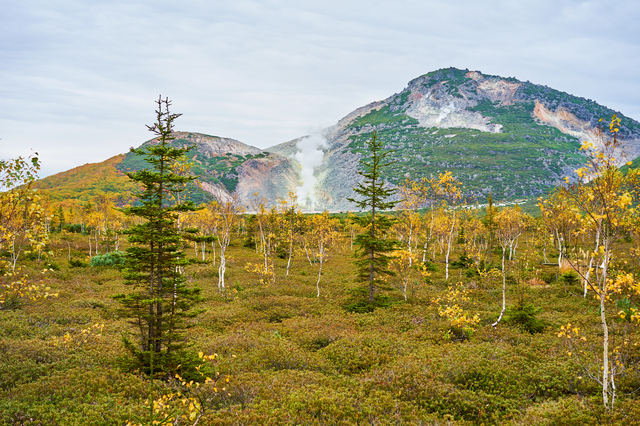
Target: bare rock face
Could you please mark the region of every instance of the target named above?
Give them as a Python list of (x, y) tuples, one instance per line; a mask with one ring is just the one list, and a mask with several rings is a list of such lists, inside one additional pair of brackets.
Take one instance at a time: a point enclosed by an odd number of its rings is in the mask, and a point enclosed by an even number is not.
[(406, 111), (407, 115), (416, 119), (422, 127), (429, 128), (435, 127), (444, 128), (464, 128), (480, 130), (484, 132), (499, 133), (502, 127), (501, 125), (491, 123), (489, 118), (484, 116), (480, 113), (467, 110), (467, 108), (475, 106), (477, 103), (473, 100), (462, 98), (458, 98), (446, 93), (437, 93), (444, 91), (436, 89), (434, 92), (427, 92), (425, 95), (413, 96), (418, 99)]
[(478, 72), (466, 74), (475, 77), (470, 81), (477, 82), (476, 86), (466, 87), (450, 85), (450, 80), (443, 80), (433, 83), (430, 78), (421, 77), (410, 82), (408, 88), (409, 94), (407, 104), (404, 108), (407, 115), (417, 120), (420, 126), (427, 128), (467, 128), (492, 133), (499, 133), (502, 127), (500, 124), (492, 123), (489, 117), (485, 117), (479, 112), (472, 110), (483, 97), (493, 100), (502, 100), (508, 91), (495, 82), (490, 82)]
[(229, 202), (233, 200), (233, 194), (222, 185), (201, 181), (198, 183), (203, 190), (210, 195), (215, 199), (220, 202)]
[(272, 153), (281, 155), (288, 158), (293, 158), (298, 151), (298, 144), (308, 136), (303, 136), (271, 147), (266, 149), (266, 151)]
[[(191, 164), (191, 173), (198, 177), (196, 182), (188, 187), (188, 196), (199, 203), (213, 199), (220, 201), (228, 201), (236, 197), (245, 207), (249, 205), (251, 197), (257, 192), (273, 206), (278, 200), (286, 198), (290, 190), (294, 190), (297, 183), (297, 175), (289, 160), (285, 157), (275, 153), (270, 153), (233, 139), (190, 132), (174, 132), (172, 145), (192, 148), (186, 154)], [(127, 154), (120, 165), (121, 171), (129, 171), (145, 166), (137, 161), (135, 155)], [(151, 144), (159, 142), (155, 139), (144, 143)]]
[[(542, 103), (536, 99), (533, 114), (540, 122), (553, 127), (564, 133), (575, 137), (582, 141), (587, 141), (591, 143), (599, 149), (602, 149), (603, 143), (602, 136), (590, 122), (580, 119), (561, 105), (554, 110), (549, 109)], [(634, 137), (632, 138), (623, 138), (620, 148), (616, 152), (618, 159), (618, 165), (621, 165), (640, 156), (640, 138)]]
[(515, 100), (515, 94), (522, 85), (520, 82), (511, 82), (495, 78), (488, 78), (480, 77), (474, 81), (478, 81), (478, 93), (484, 96), (492, 102), (497, 102), (501, 105), (511, 105)]
[(235, 154), (245, 156), (249, 154), (258, 154), (262, 152), (260, 149), (243, 143), (233, 139), (229, 138), (210, 136), (197, 133), (176, 132), (175, 137), (184, 139), (195, 144), (199, 152), (209, 156)]
[[(209, 135), (192, 132), (178, 131), (173, 133), (175, 140), (181, 141), (181, 145), (191, 145), (200, 154), (208, 157), (231, 154), (244, 156), (249, 154), (254, 155), (261, 153), (260, 149), (243, 143), (234, 139)], [(158, 143), (157, 138), (144, 143), (146, 144), (153, 144)]]
[[(295, 192), (299, 179), (294, 162), (282, 155), (272, 152), (267, 152), (255, 147), (247, 145), (233, 139), (227, 138), (210, 137), (206, 135), (190, 133), (186, 135), (178, 135), (195, 144), (198, 154), (208, 158), (212, 161), (218, 160), (218, 165), (225, 159), (229, 158), (228, 169), (224, 175), (228, 179), (222, 179), (222, 183), (208, 181), (202, 178), (209, 174), (209, 170), (203, 170), (198, 181), (199, 187), (205, 192), (218, 201), (228, 201), (236, 197), (245, 208), (250, 208), (252, 199), (257, 195), (266, 200), (268, 206), (276, 205), (279, 200), (287, 199), (289, 192)], [(229, 178), (235, 178), (235, 186), (229, 184)], [(221, 166), (215, 166), (220, 174)]]
[(246, 207), (250, 207), (252, 198), (256, 196), (266, 199), (269, 205), (275, 205), (277, 201), (287, 199), (289, 192), (295, 192), (298, 182), (298, 178), (291, 161), (284, 157), (276, 154), (272, 154), (265, 157), (250, 159), (243, 163), (238, 170), (239, 182), (236, 190), (236, 194)]

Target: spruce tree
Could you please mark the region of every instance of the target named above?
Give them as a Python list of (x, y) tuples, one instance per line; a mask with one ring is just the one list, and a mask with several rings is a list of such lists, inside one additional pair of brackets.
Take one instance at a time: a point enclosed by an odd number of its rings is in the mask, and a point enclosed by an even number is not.
[(128, 173), (129, 178), (141, 185), (138, 202), (122, 210), (125, 214), (143, 219), (141, 223), (132, 226), (126, 231), (131, 247), (127, 249), (123, 274), (125, 284), (131, 287), (131, 292), (115, 296), (123, 305), (122, 313), (131, 319), (137, 330), (138, 345), (125, 338), (125, 344), (137, 358), (141, 366), (149, 366), (151, 376), (154, 369), (169, 370), (177, 364), (176, 352), (184, 346), (185, 319), (192, 315), (192, 307), (199, 299), (199, 289), (186, 287), (186, 277), (180, 272), (187, 262), (182, 251), (184, 240), (177, 223), (178, 212), (194, 210), (192, 202), (178, 202), (175, 194), (184, 190), (185, 184), (195, 178), (187, 175), (178, 175), (172, 171), (172, 166), (183, 157), (190, 148), (172, 146), (174, 121), (181, 115), (170, 113), (171, 102), (166, 98), (157, 99), (156, 122), (147, 128), (155, 135), (155, 139), (139, 148), (131, 148), (131, 152), (144, 158), (148, 164), (146, 168)]
[(355, 203), (360, 209), (369, 211), (366, 215), (356, 216), (353, 220), (363, 228), (363, 232), (356, 237), (355, 242), (359, 247), (357, 254), (360, 258), (355, 262), (359, 272), (359, 279), (368, 284), (368, 300), (370, 304), (374, 302), (376, 287), (380, 284), (382, 275), (394, 275), (388, 268), (390, 258), (389, 253), (395, 249), (397, 241), (387, 238), (388, 229), (395, 223), (393, 219), (380, 213), (383, 211), (393, 209), (398, 202), (389, 199), (396, 191), (385, 186), (381, 173), (394, 162), (386, 160), (391, 151), (383, 150), (383, 143), (377, 139), (377, 134), (373, 132), (371, 139), (366, 142), (370, 155), (360, 160), (361, 169), (357, 172), (363, 178), (361, 182), (353, 188), (354, 192), (361, 196), (360, 199), (348, 198), (348, 200)]

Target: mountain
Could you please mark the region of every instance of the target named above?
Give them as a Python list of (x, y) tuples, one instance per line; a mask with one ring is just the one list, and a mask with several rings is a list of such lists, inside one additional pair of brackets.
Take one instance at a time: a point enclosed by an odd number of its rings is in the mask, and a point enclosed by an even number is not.
[[(176, 132), (175, 146), (195, 145), (189, 156), (193, 173), (199, 176), (198, 184), (189, 188), (189, 196), (195, 201), (204, 201), (214, 198), (226, 200), (234, 194), (246, 205), (256, 192), (274, 204), (277, 198), (285, 198), (290, 191), (296, 192), (307, 210), (346, 210), (354, 208), (345, 198), (353, 195), (351, 189), (358, 181), (358, 160), (365, 154), (364, 144), (374, 130), (388, 149), (392, 149), (395, 162), (385, 177), (389, 184), (395, 185), (407, 178), (415, 179), (449, 170), (464, 183), (468, 195), (483, 198), (490, 193), (502, 200), (533, 197), (544, 194), (585, 161), (579, 149), (581, 140), (588, 140), (598, 145), (597, 125), (600, 118), (607, 120), (615, 113), (623, 119), (621, 135), (625, 152), (619, 152), (620, 163), (640, 157), (640, 123), (595, 102), (533, 83), (454, 68), (447, 68), (428, 73), (410, 81), (405, 89), (381, 101), (377, 101), (357, 109), (322, 132), (305, 136), (262, 150), (232, 139), (187, 132)], [(131, 188), (125, 173), (145, 166), (145, 162), (130, 153), (114, 157), (102, 163), (85, 165), (44, 179), (38, 185), (55, 199), (87, 200), (101, 192), (112, 192), (124, 203), (130, 200)]]
[[(289, 191), (295, 191), (297, 184), (297, 176), (291, 161), (283, 156), (265, 151), (233, 139), (190, 132), (175, 132), (172, 144), (177, 147), (192, 146), (192, 150), (186, 154), (191, 168), (191, 173), (198, 176), (198, 180), (187, 188), (188, 197), (197, 203), (214, 199), (228, 200), (234, 195), (247, 204), (256, 192), (262, 197), (271, 200), (288, 197)], [(136, 154), (128, 153), (113, 157), (101, 163), (88, 164), (42, 179), (35, 185), (55, 201), (86, 202), (100, 194), (106, 194), (115, 197), (120, 205), (131, 201), (131, 197), (136, 187), (127, 177), (125, 173), (147, 167), (147, 163)], [(141, 146), (157, 143), (156, 138), (143, 143)]]
[[(394, 150), (393, 158), (396, 162), (386, 176), (389, 183), (396, 184), (407, 178), (417, 178), (448, 170), (464, 182), (467, 194), (483, 198), (490, 192), (498, 199), (526, 198), (543, 194), (556, 185), (584, 161), (579, 148), (582, 140), (589, 140), (598, 145), (597, 128), (599, 118), (609, 119), (615, 112), (592, 101), (528, 82), (488, 75), (473, 71), (448, 68), (429, 73), (412, 80), (404, 90), (384, 100), (371, 103), (354, 111), (320, 134), (277, 145), (266, 150), (287, 156), (303, 171), (310, 168), (298, 154), (315, 150), (324, 160), (314, 168), (315, 203), (319, 206), (339, 210), (351, 208), (345, 198), (352, 195), (351, 188), (357, 181), (358, 160), (364, 153), (364, 143), (375, 130), (388, 149)], [(621, 162), (640, 156), (640, 123), (617, 113), (622, 119), (622, 137), (627, 153), (619, 156)]]

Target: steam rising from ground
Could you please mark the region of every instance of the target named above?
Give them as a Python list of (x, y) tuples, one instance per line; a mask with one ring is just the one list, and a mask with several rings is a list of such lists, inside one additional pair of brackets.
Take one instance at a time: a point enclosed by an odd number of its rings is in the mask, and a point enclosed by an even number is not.
[(297, 187), (297, 195), (300, 206), (307, 210), (313, 210), (319, 207), (316, 191), (316, 186), (318, 181), (317, 170), (322, 163), (324, 154), (323, 149), (326, 145), (326, 141), (325, 137), (318, 133), (309, 136), (298, 141), (295, 158), (301, 167), (301, 173), (302, 185)]

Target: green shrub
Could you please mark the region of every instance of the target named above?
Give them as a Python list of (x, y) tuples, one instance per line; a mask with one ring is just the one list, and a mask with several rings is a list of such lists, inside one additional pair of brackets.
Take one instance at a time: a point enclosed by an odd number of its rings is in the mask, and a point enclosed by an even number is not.
[(377, 308), (386, 308), (390, 307), (393, 303), (390, 297), (382, 295), (375, 297), (374, 302), (364, 299), (356, 300), (352, 300), (342, 306), (347, 312), (360, 314), (373, 312)]
[(469, 327), (458, 327), (450, 326), (444, 333), (444, 339), (448, 341), (461, 342), (467, 340), (471, 337), (473, 333), (473, 329)]
[(370, 302), (368, 299), (367, 289), (363, 288), (354, 288), (349, 291), (351, 296), (345, 304), (343, 304), (343, 308), (348, 312), (353, 313), (368, 313), (372, 312), (377, 308), (388, 308), (394, 304), (394, 300), (389, 296), (385, 294), (378, 294), (374, 297), (374, 301)]
[(121, 267), (124, 263), (124, 259), (125, 255), (123, 252), (116, 251), (105, 254), (97, 255), (92, 257), (90, 262), (91, 266)]
[(287, 259), (289, 254), (287, 248), (281, 245), (278, 245), (276, 249), (276, 256), (280, 259)]
[(478, 271), (476, 268), (468, 267), (465, 272), (465, 276), (468, 278), (478, 277), (479, 275)]
[(558, 279), (558, 274), (554, 271), (542, 271), (539, 278), (547, 284), (550, 284)]
[(464, 254), (461, 254), (458, 260), (450, 262), (450, 266), (452, 269), (461, 268), (466, 268), (472, 265), (472, 261), (469, 257)]
[[(195, 351), (183, 349), (169, 353), (165, 352), (153, 354), (154, 375), (160, 378), (171, 377), (177, 373), (186, 380), (203, 381), (204, 379), (200, 373), (201, 372), (208, 376), (216, 375), (211, 365), (207, 364), (202, 365), (202, 361)], [(122, 371), (129, 373), (137, 373), (142, 372), (148, 376), (150, 373), (150, 351), (140, 351), (131, 340), (125, 337), (123, 340), (124, 346), (129, 349), (129, 354), (118, 357), (117, 364)], [(129, 355), (133, 352), (133, 356)]]
[(560, 280), (569, 286), (573, 286), (577, 284), (579, 281), (579, 277), (575, 271), (567, 271), (569, 272), (565, 272), (560, 275)]
[(69, 260), (69, 266), (72, 268), (82, 268), (88, 266), (86, 262), (84, 262), (81, 260), (72, 258), (72, 259)]
[(274, 307), (266, 311), (268, 321), (271, 323), (280, 323), (282, 320), (293, 317), (293, 313), (286, 308), (278, 307)]
[(16, 294), (10, 293), (5, 298), (4, 302), (0, 305), (0, 310), (16, 310), (21, 308), (24, 304), (24, 300), (20, 296)]
[(81, 224), (65, 224), (63, 228), (65, 230), (72, 233), (82, 233), (82, 230), (83, 228)]
[(432, 272), (436, 272), (438, 271), (438, 267), (436, 263), (426, 260), (428, 261), (423, 262), (423, 263), (425, 267), (426, 271)]
[(242, 244), (243, 247), (251, 249), (255, 249), (256, 245), (255, 238), (252, 236), (247, 236), (247, 237), (243, 239)]
[(513, 308), (507, 308), (505, 315), (505, 323), (518, 326), (532, 334), (540, 333), (544, 330), (545, 326), (544, 322), (536, 317), (543, 309), (529, 303), (525, 303), (524, 299), (521, 298)]
[(362, 337), (340, 339), (319, 350), (318, 353), (326, 357), (335, 367), (339, 372), (347, 375), (356, 374), (387, 363), (394, 359), (401, 351), (401, 347), (395, 340), (382, 338), (377, 336), (368, 336)]
[(60, 266), (57, 263), (48, 261), (44, 263), (45, 268), (50, 269), (55, 271), (59, 271), (60, 270)]

